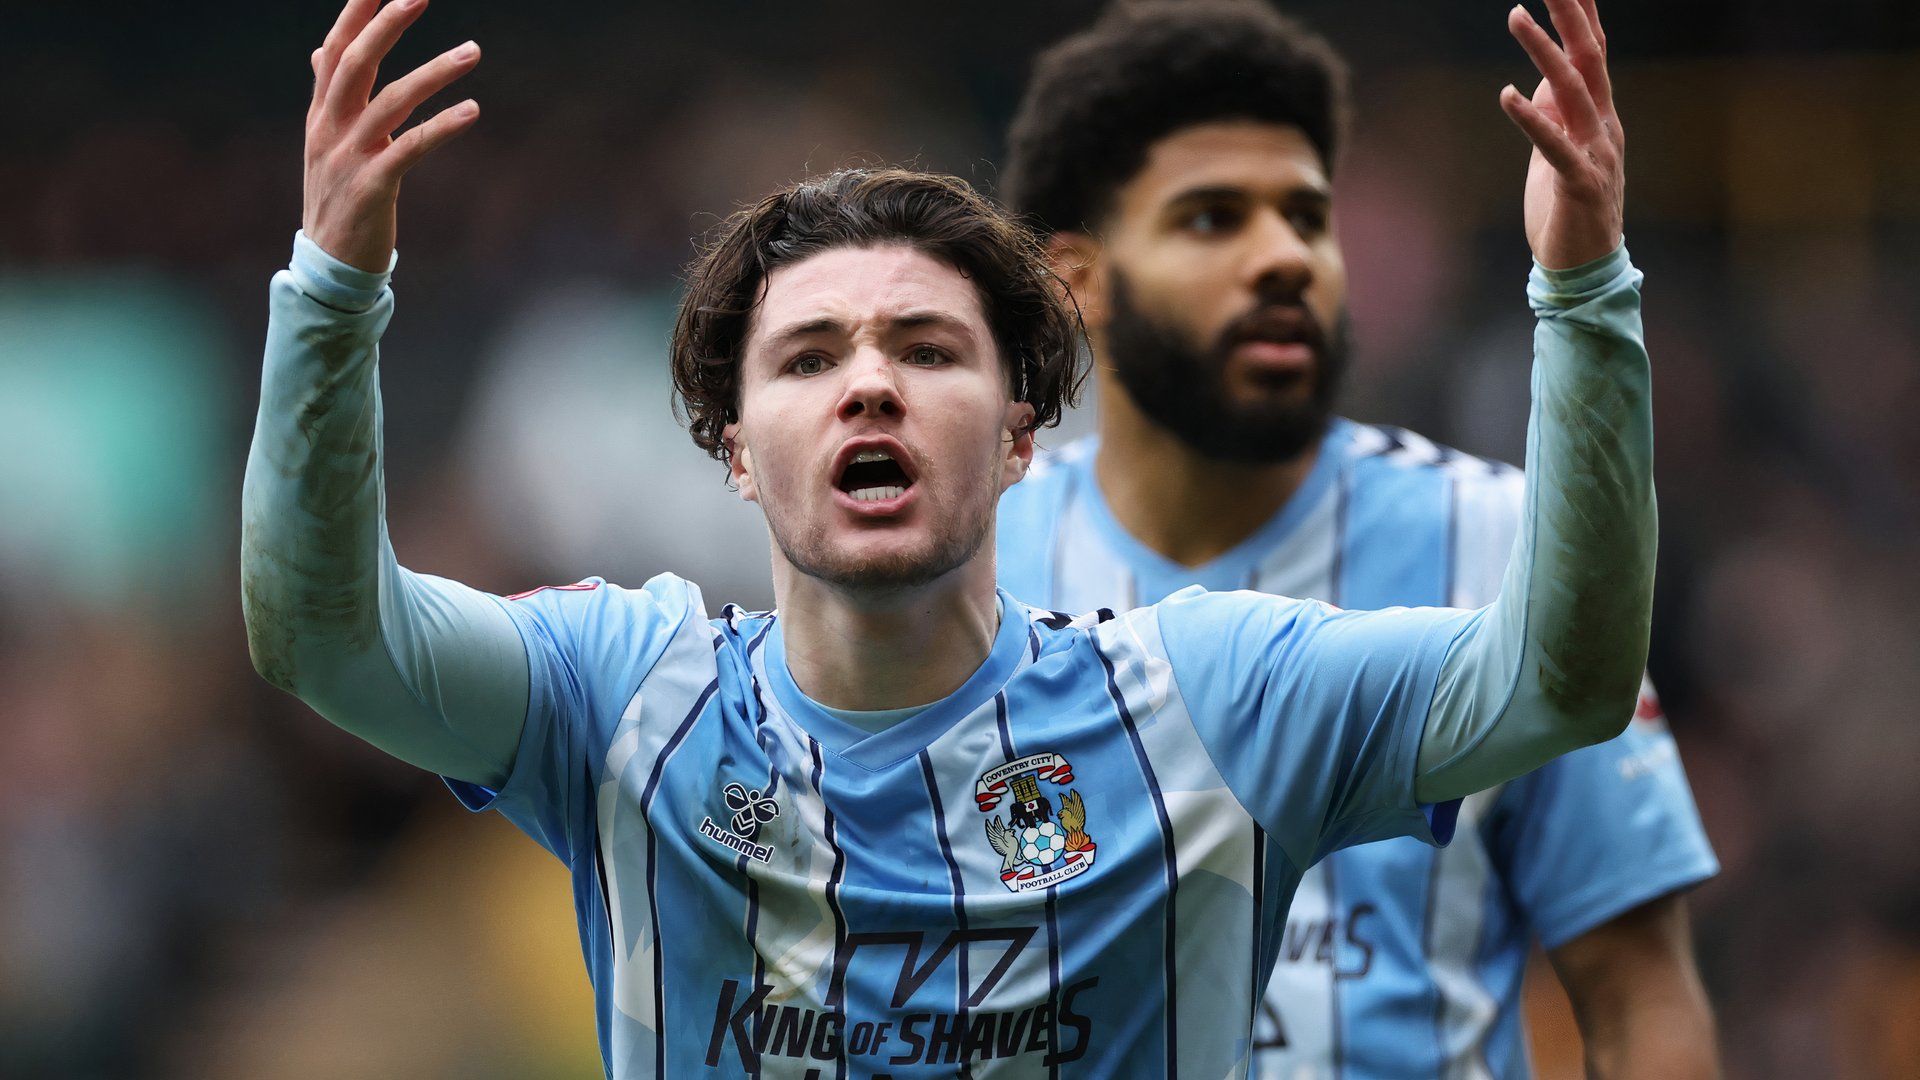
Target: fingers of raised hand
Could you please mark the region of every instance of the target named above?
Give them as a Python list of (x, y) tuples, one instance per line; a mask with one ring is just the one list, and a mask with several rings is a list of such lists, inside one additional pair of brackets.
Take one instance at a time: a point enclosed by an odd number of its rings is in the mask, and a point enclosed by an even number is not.
[(384, 183), (396, 184), (415, 165), (431, 151), (469, 128), (479, 115), (478, 104), (469, 99), (448, 108), (405, 132), (375, 159), (375, 167)]
[(1566, 55), (1581, 74), (1602, 118), (1611, 113), (1611, 88), (1604, 47), (1600, 39), (1592, 0), (1546, 0), (1553, 24), (1565, 46)]
[(325, 92), (326, 79), (323, 69), (324, 48), (314, 50), (310, 57), (310, 65), (315, 75), (315, 79), (307, 116), (307, 121), (310, 126), (318, 114)]
[(347, 0), (318, 50), (313, 54), (312, 63), (316, 78), (314, 99), (316, 107), (323, 100), (342, 51), (362, 30), (378, 8), (379, 0)]
[(353, 142), (367, 146), (390, 133), (403, 122), (425, 101), (473, 68), (481, 57), (477, 43), (470, 41), (444, 53), (382, 89), (369, 105), (354, 128)]
[(1606, 51), (1606, 36), (1599, 17), (1596, 0), (1581, 0), (1581, 5), (1584, 10), (1592, 29), (1594, 37), (1604, 58)]
[(1529, 99), (1511, 84), (1501, 91), (1500, 104), (1507, 115), (1526, 135), (1551, 166), (1564, 177), (1578, 178), (1593, 170), (1593, 163), (1573, 141), (1561, 125), (1542, 105), (1553, 105), (1550, 99), (1539, 103)]
[(345, 47), (333, 72), (325, 97), (325, 111), (340, 125), (350, 124), (366, 106), (380, 63), (404, 31), (424, 10), (427, 0), (394, 0), (384, 6)]
[(1552, 88), (1561, 113), (1566, 121), (1569, 134), (1578, 142), (1591, 139), (1602, 130), (1601, 119), (1584, 75), (1576, 68), (1566, 53), (1523, 7), (1517, 5), (1510, 11), (1508, 22), (1510, 31), (1523, 47)]

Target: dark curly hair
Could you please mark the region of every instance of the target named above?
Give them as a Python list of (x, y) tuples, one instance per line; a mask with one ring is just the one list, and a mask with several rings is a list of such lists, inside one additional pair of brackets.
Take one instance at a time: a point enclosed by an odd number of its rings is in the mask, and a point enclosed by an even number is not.
[(1348, 113), (1348, 74), (1344, 62), (1326, 41), (1257, 0), (1116, 2), (1093, 26), (1054, 45), (1040, 55), (1011, 129), (1000, 191), (1002, 202), (1048, 231), (1095, 231), (1113, 208), (1116, 192), (1139, 171), (1153, 142), (1182, 128), (1217, 120), (1246, 119), (1296, 126), (1307, 136), (1331, 172)]
[(688, 289), (679, 309), (670, 352), (676, 399), (696, 444), (717, 460), (728, 460), (721, 431), (739, 418), (740, 364), (751, 321), (771, 271), (831, 249), (889, 244), (907, 245), (950, 265), (976, 285), (1015, 398), (1034, 406), (1031, 430), (1058, 424), (1063, 408), (1074, 403), (1085, 375), (1077, 348), (1080, 326), (1077, 311), (1050, 269), (1040, 240), (959, 178), (898, 169), (847, 169), (801, 182), (729, 217), (688, 270)]

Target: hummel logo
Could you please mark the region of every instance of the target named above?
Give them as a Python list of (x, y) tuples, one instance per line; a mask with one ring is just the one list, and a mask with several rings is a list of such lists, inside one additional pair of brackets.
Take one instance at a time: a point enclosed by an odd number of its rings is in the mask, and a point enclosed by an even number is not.
[(763, 797), (760, 791), (746, 789), (736, 781), (725, 786), (723, 796), (728, 808), (734, 812), (731, 822), (732, 829), (742, 837), (750, 841), (755, 838), (761, 824), (772, 821), (779, 813), (777, 803), (770, 797)]
[(732, 813), (729, 829), (719, 826), (709, 817), (703, 819), (700, 829), (701, 834), (727, 848), (762, 863), (770, 862), (773, 851), (772, 846), (754, 843), (761, 826), (775, 819), (780, 811), (775, 799), (759, 790), (748, 789), (735, 781), (724, 786), (722, 794), (727, 807)]

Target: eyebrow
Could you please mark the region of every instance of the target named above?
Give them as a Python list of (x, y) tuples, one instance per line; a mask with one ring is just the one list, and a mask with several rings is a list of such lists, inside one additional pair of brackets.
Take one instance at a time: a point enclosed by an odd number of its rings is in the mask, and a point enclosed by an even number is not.
[[(972, 329), (965, 320), (936, 309), (904, 312), (885, 321), (886, 330), (889, 334), (929, 328), (944, 330), (962, 337), (970, 344), (975, 343)], [(777, 348), (799, 339), (824, 335), (846, 336), (850, 333), (848, 325), (830, 316), (825, 316), (790, 325), (768, 335), (764, 343), (765, 348)]]
[[(1171, 207), (1193, 202), (1216, 201), (1243, 201), (1254, 197), (1246, 188), (1227, 185), (1198, 186), (1184, 190), (1167, 200), (1166, 205)], [(1324, 204), (1331, 203), (1331, 191), (1323, 185), (1309, 182), (1298, 182), (1288, 187), (1282, 194), (1282, 200), (1289, 202), (1305, 201)]]

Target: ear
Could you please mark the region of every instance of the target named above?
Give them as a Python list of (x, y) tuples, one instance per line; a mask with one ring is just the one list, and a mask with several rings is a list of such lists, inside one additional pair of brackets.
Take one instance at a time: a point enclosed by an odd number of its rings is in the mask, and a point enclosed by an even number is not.
[(736, 422), (723, 426), (722, 441), (728, 451), (728, 464), (731, 483), (744, 501), (757, 502), (757, 491), (754, 481), (749, 450), (745, 442), (740, 437), (740, 424)]
[(1031, 428), (1036, 411), (1030, 403), (1017, 401), (1009, 403), (1006, 415), (1006, 429), (1010, 437), (1005, 444), (1005, 459), (1002, 472), (1000, 489), (1003, 493), (1026, 475), (1034, 454), (1034, 440)]
[(1047, 255), (1055, 274), (1066, 284), (1079, 308), (1082, 319), (1090, 331), (1096, 331), (1105, 325), (1106, 287), (1102, 245), (1099, 239), (1088, 233), (1073, 231), (1051, 233), (1047, 241)]

